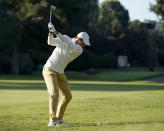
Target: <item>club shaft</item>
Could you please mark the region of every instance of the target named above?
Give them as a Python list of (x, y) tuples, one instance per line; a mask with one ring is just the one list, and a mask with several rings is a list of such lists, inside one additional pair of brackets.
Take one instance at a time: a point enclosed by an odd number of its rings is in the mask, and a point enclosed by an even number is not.
[(53, 5), (51, 5), (50, 8), (50, 17), (49, 22), (52, 22), (52, 10), (55, 10), (57, 8)]
[(52, 7), (50, 7), (50, 21), (51, 23), (52, 11)]

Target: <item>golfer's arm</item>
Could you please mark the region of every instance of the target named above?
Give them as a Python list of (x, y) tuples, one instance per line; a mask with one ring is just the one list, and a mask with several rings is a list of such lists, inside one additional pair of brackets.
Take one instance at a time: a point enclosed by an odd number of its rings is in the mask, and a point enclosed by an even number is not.
[(59, 41), (58, 39), (53, 37), (53, 33), (50, 32), (48, 36), (48, 40), (47, 41), (48, 45), (54, 46), (58, 46), (60, 42)]
[(54, 33), (57, 37), (59, 33), (60, 32), (56, 31)]
[(73, 45), (71, 40), (70, 42), (70, 38), (69, 40), (68, 36), (63, 35), (60, 33), (56, 31), (54, 32), (58, 38), (72, 50), (74, 49), (74, 45)]

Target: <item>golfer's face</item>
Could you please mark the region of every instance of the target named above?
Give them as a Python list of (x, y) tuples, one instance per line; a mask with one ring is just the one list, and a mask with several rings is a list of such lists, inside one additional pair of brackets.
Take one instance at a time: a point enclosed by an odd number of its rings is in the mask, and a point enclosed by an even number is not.
[(83, 39), (82, 39), (78, 37), (76, 39), (76, 43), (83, 47), (85, 47), (85, 43), (84, 43)]

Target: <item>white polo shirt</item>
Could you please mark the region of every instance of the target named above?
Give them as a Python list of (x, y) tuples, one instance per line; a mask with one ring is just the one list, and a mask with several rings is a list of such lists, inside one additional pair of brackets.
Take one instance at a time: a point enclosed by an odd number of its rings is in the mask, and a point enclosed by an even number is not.
[(51, 55), (47, 61), (45, 65), (45, 66), (50, 68), (55, 71), (59, 73), (64, 73), (64, 70), (68, 64), (80, 55), (82, 54), (83, 50), (83, 48), (79, 45), (76, 44), (74, 40), (74, 37), (73, 39), (65, 35), (63, 35), (59, 33), (57, 37), (58, 38), (54, 38), (52, 35), (48, 36), (48, 45), (55, 46), (56, 46), (56, 47)]

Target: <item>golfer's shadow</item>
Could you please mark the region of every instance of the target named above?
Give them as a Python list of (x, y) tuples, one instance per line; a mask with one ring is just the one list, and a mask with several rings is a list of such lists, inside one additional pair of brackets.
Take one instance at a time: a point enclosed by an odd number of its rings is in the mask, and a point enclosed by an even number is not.
[(67, 126), (72, 127), (85, 127), (83, 126), (87, 127), (94, 126), (98, 126), (98, 124), (96, 123), (71, 123)]
[(72, 127), (85, 127), (83, 126), (87, 127), (88, 125), (88, 127), (93, 126), (103, 126), (118, 125), (137, 125), (148, 124), (152, 124), (159, 123), (164, 124), (164, 121), (156, 121), (148, 122), (143, 121), (139, 122), (118, 122), (104, 123), (71, 123), (67, 126)]

